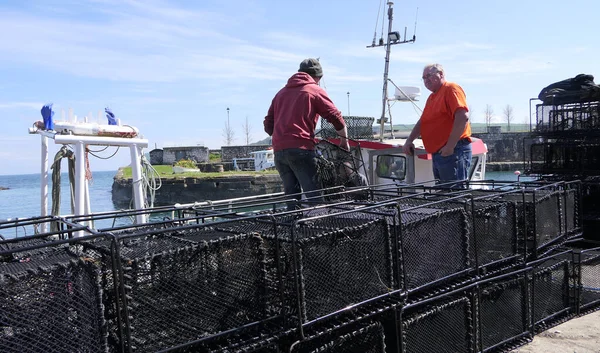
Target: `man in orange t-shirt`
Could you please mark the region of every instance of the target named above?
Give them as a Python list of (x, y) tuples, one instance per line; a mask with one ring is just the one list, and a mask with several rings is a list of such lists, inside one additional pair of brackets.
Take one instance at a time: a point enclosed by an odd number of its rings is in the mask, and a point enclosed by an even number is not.
[(426, 151), (432, 154), (433, 170), (434, 177), (440, 183), (468, 179), (472, 156), (471, 145), (471, 131), (466, 96), (462, 88), (457, 84), (446, 81), (443, 67), (438, 64), (429, 64), (423, 70), (423, 78), (426, 88), (432, 92), (428, 98), (421, 117), (414, 127), (403, 147), (403, 152), (408, 155), (414, 155), (414, 141), (420, 134)]

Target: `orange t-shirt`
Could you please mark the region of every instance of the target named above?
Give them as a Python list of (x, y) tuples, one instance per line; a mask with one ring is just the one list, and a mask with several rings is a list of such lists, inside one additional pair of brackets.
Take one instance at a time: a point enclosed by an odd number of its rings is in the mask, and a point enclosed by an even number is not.
[[(469, 110), (466, 101), (466, 96), (462, 88), (457, 84), (450, 82), (445, 82), (436, 93), (431, 93), (427, 100), (424, 110), (420, 119), (420, 130), (422, 139), (425, 149), (428, 153), (436, 153), (445, 145), (451, 132), (454, 121), (454, 115), (458, 108)], [(471, 134), (470, 122), (467, 122), (465, 129), (460, 138), (469, 138)]]

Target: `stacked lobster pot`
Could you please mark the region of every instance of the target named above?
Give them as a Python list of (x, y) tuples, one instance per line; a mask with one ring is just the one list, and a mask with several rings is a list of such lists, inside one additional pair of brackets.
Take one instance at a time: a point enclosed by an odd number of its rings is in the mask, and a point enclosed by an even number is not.
[(144, 224), (113, 225), (92, 231), (85, 224), (138, 215), (127, 211), (66, 219), (47, 217), (0, 225), (2, 234), (23, 233), (23, 229), (48, 229), (0, 240), (0, 350), (10, 352), (62, 351), (117, 352), (395, 352), (503, 352), (530, 339), (537, 332), (600, 306), (600, 249), (577, 251), (563, 247), (580, 231), (579, 182), (480, 182), (475, 189), (390, 185), (331, 191), (327, 195), (329, 201), (303, 198), (301, 209), (285, 209), (290, 200), (284, 196), (143, 210), (151, 221)]
[(583, 211), (582, 217), (585, 239), (600, 240), (599, 234), (595, 230), (600, 222), (600, 210), (598, 202), (600, 194), (600, 87), (593, 85), (596, 95), (581, 95), (581, 92), (565, 93), (560, 95), (543, 97), (543, 104), (536, 105), (536, 127), (524, 145), (529, 150), (524, 152), (528, 173), (547, 180), (582, 180), (582, 201)]
[(103, 269), (94, 261), (82, 255), (74, 234), (84, 234), (88, 240), (96, 237), (85, 227), (69, 223), (55, 217), (39, 217), (0, 222), (0, 352), (64, 352), (77, 350), (89, 352), (105, 352), (109, 346), (106, 328), (107, 324), (104, 314), (104, 292), (101, 272), (106, 271), (105, 279), (112, 278), (112, 269)]

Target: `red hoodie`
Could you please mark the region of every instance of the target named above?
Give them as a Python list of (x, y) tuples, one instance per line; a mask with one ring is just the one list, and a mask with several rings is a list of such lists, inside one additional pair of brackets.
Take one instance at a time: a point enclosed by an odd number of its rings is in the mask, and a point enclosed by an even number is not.
[(343, 129), (345, 125), (342, 114), (335, 106), (327, 94), (314, 80), (308, 73), (298, 72), (289, 79), (285, 87), (280, 90), (273, 99), (267, 115), (264, 120), (264, 131), (272, 137), (272, 143), (274, 151), (278, 151), (290, 148), (297, 148), (313, 150), (315, 145), (314, 133), (319, 116), (327, 120), (338, 130)]

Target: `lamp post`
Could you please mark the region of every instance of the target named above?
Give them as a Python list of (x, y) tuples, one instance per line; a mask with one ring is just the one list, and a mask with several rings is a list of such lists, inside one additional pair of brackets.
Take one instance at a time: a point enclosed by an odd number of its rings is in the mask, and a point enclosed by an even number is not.
[(230, 122), (229, 117), (230, 108), (228, 107), (226, 108), (227, 114), (227, 125), (229, 129), (229, 120)]
[(347, 94), (348, 100), (348, 111), (347, 109), (348, 113), (348, 116), (350, 116), (350, 101), (349, 99), (350, 93), (348, 90)]

